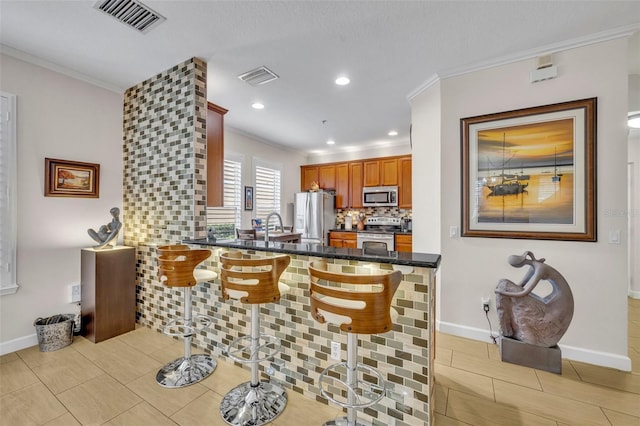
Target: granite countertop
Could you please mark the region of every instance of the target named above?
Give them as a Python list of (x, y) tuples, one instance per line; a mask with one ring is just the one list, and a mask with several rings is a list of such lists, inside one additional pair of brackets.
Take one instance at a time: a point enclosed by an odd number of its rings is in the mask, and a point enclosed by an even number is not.
[(343, 248), (327, 246), (315, 243), (294, 243), (268, 242), (261, 240), (219, 240), (212, 242), (205, 239), (184, 240), (184, 244), (242, 249), (290, 254), (363, 261), (431, 268), (438, 269), (442, 257), (438, 254), (386, 251), (378, 251), (365, 254), (362, 249), (352, 248)]

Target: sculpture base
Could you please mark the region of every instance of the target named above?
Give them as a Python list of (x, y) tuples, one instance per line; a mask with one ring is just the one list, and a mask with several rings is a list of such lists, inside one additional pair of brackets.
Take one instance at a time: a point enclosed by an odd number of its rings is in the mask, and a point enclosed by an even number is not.
[(561, 352), (560, 348), (556, 345), (552, 347), (542, 347), (522, 342), (518, 340), (502, 336), (500, 339), (500, 352), (502, 361), (517, 364), (550, 372), (561, 374), (562, 367)]

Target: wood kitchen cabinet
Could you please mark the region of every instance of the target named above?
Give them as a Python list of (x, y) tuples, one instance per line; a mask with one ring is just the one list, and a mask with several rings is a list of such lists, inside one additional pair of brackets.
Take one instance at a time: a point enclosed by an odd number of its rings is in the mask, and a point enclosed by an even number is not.
[(336, 165), (332, 164), (326, 165), (319, 165), (301, 166), (301, 190), (306, 191), (311, 189), (312, 183), (317, 183), (320, 188), (325, 190), (332, 189), (337, 189), (337, 180)]
[(398, 208), (412, 208), (412, 159), (409, 155), (408, 157), (403, 157), (398, 159), (398, 179), (399, 197)]
[(336, 189), (336, 193), (335, 208), (342, 209), (350, 207), (349, 178), (349, 163), (344, 163), (342, 164), (337, 164), (335, 167), (336, 184), (335, 189)]
[(385, 157), (358, 161), (322, 164), (300, 166), (301, 174), (301, 191), (307, 191), (311, 189), (311, 184), (316, 181), (321, 189), (336, 189), (336, 209), (357, 208), (362, 208), (362, 193), (363, 187), (372, 186), (398, 186), (399, 192), (399, 208), (412, 208), (411, 155), (396, 157)]
[(319, 183), (319, 166), (301, 166), (301, 190), (306, 191), (310, 190), (312, 183)]
[(357, 248), (357, 236), (355, 232), (347, 232), (331, 231), (329, 234), (329, 245), (333, 247), (338, 247)]
[(224, 115), (229, 111), (208, 101), (207, 108), (206, 131), (207, 131), (207, 207), (219, 207), (223, 206), (223, 186), (224, 182), (223, 178), (224, 168)]
[(398, 159), (394, 157), (386, 158), (372, 160), (363, 161), (364, 169), (364, 186), (368, 187), (373, 186), (394, 186), (398, 185)]
[(336, 189), (336, 169), (335, 165), (325, 165), (323, 166), (319, 166), (318, 171), (318, 183), (320, 188), (325, 190), (330, 189)]
[(380, 185), (380, 175), (379, 171), (380, 169), (378, 160), (370, 160), (368, 161), (363, 161), (363, 186), (367, 187)]
[(412, 252), (412, 235), (408, 234), (395, 234), (395, 250), (401, 252)]
[(364, 184), (363, 181), (363, 162), (352, 162), (348, 164), (349, 170), (349, 207), (354, 208), (363, 208), (362, 201), (362, 193)]

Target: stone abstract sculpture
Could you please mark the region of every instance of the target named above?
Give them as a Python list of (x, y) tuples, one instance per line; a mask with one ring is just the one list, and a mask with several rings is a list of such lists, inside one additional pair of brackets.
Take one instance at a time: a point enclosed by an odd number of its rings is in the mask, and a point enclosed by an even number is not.
[(93, 247), (95, 249), (103, 249), (109, 247), (115, 247), (117, 240), (118, 234), (122, 226), (122, 224), (119, 219), (120, 210), (116, 207), (110, 208), (110, 214), (112, 215), (112, 219), (110, 223), (101, 226), (97, 232), (92, 229), (88, 229), (88, 235), (99, 244)]
[[(532, 252), (527, 251), (520, 255), (509, 256), (508, 261), (511, 266), (518, 267), (528, 266), (529, 269), (520, 283), (516, 284), (507, 279), (501, 279), (495, 291), (496, 295), (496, 307), (503, 336), (513, 338), (532, 345), (549, 348), (555, 346), (567, 330), (572, 319), (574, 310), (574, 302), (571, 290), (567, 282), (559, 272), (545, 263), (545, 259), (536, 259)], [(552, 286), (552, 291), (543, 298), (532, 292), (541, 281), (546, 281)]]

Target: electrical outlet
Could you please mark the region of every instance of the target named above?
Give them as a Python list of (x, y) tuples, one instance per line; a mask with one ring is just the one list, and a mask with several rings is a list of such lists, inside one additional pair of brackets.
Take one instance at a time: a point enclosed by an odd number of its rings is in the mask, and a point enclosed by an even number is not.
[(341, 350), (340, 343), (338, 342), (333, 342), (332, 340), (331, 345), (331, 359), (336, 360), (341, 360)]
[(485, 312), (489, 312), (490, 308), (490, 299), (487, 297), (482, 297), (481, 299), (483, 311)]
[(70, 285), (70, 303), (76, 303), (81, 301), (81, 286), (80, 284)]

